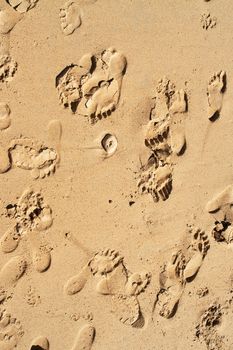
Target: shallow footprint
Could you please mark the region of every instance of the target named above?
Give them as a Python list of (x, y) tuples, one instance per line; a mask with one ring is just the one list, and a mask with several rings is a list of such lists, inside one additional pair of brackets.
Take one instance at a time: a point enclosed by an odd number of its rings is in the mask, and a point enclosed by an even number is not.
[(59, 14), (61, 22), (61, 28), (65, 36), (66, 35), (70, 35), (82, 24), (81, 13), (80, 7), (74, 1), (70, 0), (68, 0), (60, 10), (60, 14)]
[(175, 92), (174, 95), (174, 101), (169, 110), (171, 114), (171, 126), (170, 130), (171, 138), (171, 148), (174, 153), (178, 155), (181, 155), (185, 147), (186, 143), (185, 133), (184, 122), (184, 113), (185, 113), (187, 109), (186, 96), (184, 90), (180, 90)]
[(11, 113), (10, 109), (8, 105), (4, 103), (0, 103), (0, 130), (2, 130), (6, 129), (10, 126), (11, 122), (10, 113)]
[(9, 253), (14, 251), (18, 246), (21, 236), (19, 232), (18, 227), (17, 225), (14, 226), (9, 228), (2, 236), (0, 240), (0, 244), (1, 248), (4, 253)]
[(6, 149), (4, 149), (0, 144), (0, 174), (4, 173), (10, 169), (11, 165), (10, 159), (8, 153)]
[(0, 33), (2, 34), (6, 34), (10, 32), (18, 22), (22, 19), (22, 15), (13, 10), (11, 7), (7, 7), (9, 8), (0, 9)]
[(81, 291), (84, 287), (88, 279), (91, 275), (88, 265), (86, 265), (78, 274), (70, 278), (66, 283), (64, 287), (64, 292), (69, 295), (72, 295), (77, 293)]
[(37, 272), (42, 272), (46, 271), (49, 267), (51, 263), (51, 255), (47, 248), (42, 244), (39, 233), (37, 231), (33, 231), (28, 233), (29, 242), (31, 247), (31, 249), (32, 263)]
[(30, 345), (30, 350), (49, 350), (49, 342), (47, 338), (42, 336), (40, 336), (33, 340), (31, 346)]
[(53, 149), (55, 149), (57, 153), (57, 164), (59, 164), (61, 156), (61, 145), (62, 129), (62, 125), (60, 121), (56, 119), (52, 120), (48, 123), (48, 136), (49, 142)]
[(71, 350), (91, 350), (92, 345), (94, 341), (95, 335), (95, 329), (92, 325), (86, 324), (80, 330), (75, 341), (73, 346)]
[(26, 260), (22, 257), (21, 256), (17, 256), (12, 258), (4, 265), (0, 271), (0, 302), (1, 302), (6, 298), (7, 294), (9, 288), (13, 288), (24, 273), (25, 273), (27, 266)]
[(120, 295), (116, 295), (112, 296), (112, 311), (119, 320), (120, 321), (125, 324), (133, 326), (139, 320), (141, 315), (140, 306), (136, 296), (132, 296), (122, 295), (118, 294)]
[(163, 271), (160, 274), (160, 290), (157, 295), (157, 299), (155, 305), (155, 306), (159, 308), (159, 314), (165, 318), (169, 318), (173, 317), (176, 311), (177, 306), (182, 295), (184, 289), (185, 283), (183, 279), (183, 272), (186, 264), (185, 259), (183, 254), (180, 250), (179, 252), (173, 254), (170, 262), (165, 266)]
[(184, 270), (184, 279), (187, 280), (191, 279), (191, 278), (195, 277), (201, 266), (204, 258), (205, 257), (210, 246), (209, 243), (208, 237), (205, 233), (205, 232), (200, 229), (195, 229), (191, 227), (190, 232), (193, 236), (193, 237), (190, 248), (189, 247), (192, 256), (186, 265), (185, 269)]
[(222, 106), (223, 94), (225, 90), (226, 86), (226, 75), (225, 71), (221, 71), (216, 73), (211, 77), (207, 87), (208, 108), (208, 117), (211, 121), (212, 120), (219, 116)]
[(107, 274), (107, 275), (102, 277), (100, 281), (97, 283), (96, 290), (99, 293), (103, 295), (107, 295), (124, 294), (127, 281), (127, 272), (123, 264), (119, 264), (112, 272)]

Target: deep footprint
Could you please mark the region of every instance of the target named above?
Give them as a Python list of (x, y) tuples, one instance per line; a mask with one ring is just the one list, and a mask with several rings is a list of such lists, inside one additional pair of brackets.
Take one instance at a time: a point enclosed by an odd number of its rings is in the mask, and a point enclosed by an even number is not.
[(110, 48), (101, 53), (100, 55), (93, 55), (89, 54), (85, 55), (80, 59), (79, 63), (68, 66), (56, 77), (56, 86), (58, 90), (60, 103), (66, 108), (70, 108), (75, 113), (88, 117), (91, 123), (95, 123), (100, 119), (104, 118), (111, 114), (116, 108), (120, 99), (123, 76), (124, 76), (127, 64), (125, 56), (114, 49)]

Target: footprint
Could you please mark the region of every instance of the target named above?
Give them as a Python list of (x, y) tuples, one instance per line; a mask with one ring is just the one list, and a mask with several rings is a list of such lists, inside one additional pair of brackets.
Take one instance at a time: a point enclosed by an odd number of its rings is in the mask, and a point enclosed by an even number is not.
[(90, 276), (90, 270), (88, 265), (87, 265), (76, 275), (70, 278), (66, 283), (64, 287), (64, 292), (68, 295), (72, 295), (77, 293), (81, 291), (84, 287), (88, 280)]
[(159, 313), (162, 317), (169, 318), (173, 317), (175, 313), (180, 299), (184, 290), (185, 282), (183, 278), (183, 274), (185, 267), (186, 262), (183, 254), (180, 250), (176, 253), (173, 253), (171, 260), (168, 264), (166, 264), (160, 274), (160, 290), (157, 295), (157, 299), (155, 303), (155, 307), (159, 309)]
[(208, 84), (207, 88), (208, 108), (208, 118), (211, 120), (215, 120), (219, 115), (222, 107), (223, 95), (224, 92), (226, 88), (226, 72), (224, 71), (219, 71), (214, 74), (211, 78)]
[(7, 152), (0, 144), (0, 174), (7, 172), (10, 169), (11, 165), (10, 160)]
[(4, 103), (0, 103), (0, 130), (2, 130), (6, 129), (11, 125), (11, 121), (10, 114), (11, 113), (10, 109), (8, 105)]
[(92, 325), (88, 324), (85, 324), (80, 330), (78, 333), (77, 337), (71, 350), (91, 350), (95, 337), (95, 329)]
[(42, 272), (46, 271), (49, 267), (51, 263), (51, 256), (50, 252), (47, 247), (44, 244), (43, 245), (38, 231), (32, 231), (28, 233), (28, 240), (31, 248), (30, 249), (31, 259), (32, 257), (32, 263), (34, 267), (37, 272)]
[(74, 113), (76, 112), (81, 115), (87, 116), (92, 123), (94, 123), (101, 119), (106, 117), (112, 113), (116, 108), (120, 99), (123, 76), (124, 76), (127, 64), (125, 56), (112, 48), (108, 48), (99, 55), (95, 55), (88, 54), (83, 56), (77, 65), (73, 64), (65, 68), (56, 78), (56, 86), (58, 90), (60, 102), (66, 108), (70, 108)]
[(88, 279), (92, 276), (105, 276), (112, 271), (123, 261), (123, 257), (121, 257), (117, 251), (108, 249), (104, 249), (106, 250), (101, 250), (94, 255), (89, 261), (87, 265), (83, 267), (81, 271), (76, 275), (70, 278), (64, 286), (64, 290), (66, 294), (71, 295), (75, 294), (82, 290), (86, 283)]
[(53, 120), (51, 120), (48, 124), (48, 137), (49, 143), (52, 147), (52, 148), (56, 150), (57, 154), (57, 165), (59, 164), (61, 157), (61, 147), (62, 129), (62, 125), (60, 121), (55, 119)]
[(150, 119), (159, 122), (166, 120), (169, 116), (169, 110), (170, 106), (171, 98), (175, 91), (175, 87), (167, 77), (163, 77), (158, 83), (155, 94), (154, 101), (154, 105), (151, 110), (150, 115)]
[(186, 143), (185, 133), (184, 122), (184, 114), (187, 110), (186, 97), (184, 90), (180, 90), (175, 92), (173, 98), (173, 102), (169, 110), (171, 115), (170, 132), (170, 134), (171, 140), (170, 140), (172, 152), (176, 154), (176, 155), (180, 155), (183, 153)]
[(25, 259), (21, 256), (16, 256), (12, 258), (1, 268), (0, 273), (0, 302), (4, 301), (7, 296), (9, 289), (11, 289), (15, 287), (18, 281), (25, 272), (26, 270), (27, 264)]
[(18, 347), (21, 338), (24, 334), (24, 332), (20, 322), (4, 309), (0, 309), (0, 349), (3, 350), (13, 350)]
[(19, 243), (22, 238), (26, 237), (29, 244), (32, 261), (34, 268), (39, 272), (43, 272), (50, 266), (51, 258), (50, 252), (48, 250), (42, 242), (41, 237), (41, 231), (44, 231), (51, 227), (53, 221), (51, 208), (44, 202), (44, 199), (39, 192), (35, 192), (29, 188), (23, 192), (23, 193), (16, 204), (8, 204), (6, 207), (6, 215), (7, 217), (15, 220), (15, 225), (7, 230), (0, 240), (0, 244), (1, 248), (4, 253), (9, 253), (13, 251), (17, 248)]
[(0, 56), (0, 82), (7, 82), (11, 81), (17, 69), (17, 64), (9, 55), (5, 54)]
[(20, 13), (24, 13), (28, 11), (34, 7), (38, 1), (39, 0), (6, 0), (11, 7), (12, 5), (12, 8)]
[(152, 119), (148, 124), (145, 136), (145, 145), (151, 149), (152, 151), (156, 151), (156, 149), (165, 143), (165, 145), (166, 145), (168, 141), (167, 140), (169, 132), (169, 121), (166, 120), (161, 122), (162, 123), (156, 122)]
[(64, 34), (65, 35), (69, 35), (73, 33), (82, 23), (81, 15), (81, 10), (78, 4), (71, 0), (68, 0), (60, 10), (60, 14), (59, 14), (61, 22), (61, 28)]
[(118, 318), (120, 322), (124, 323), (124, 324), (133, 326), (138, 321), (141, 316), (140, 308), (139, 303), (136, 297), (135, 296), (121, 295), (116, 295), (112, 296), (112, 311), (117, 318)]
[(210, 213), (212, 213), (216, 212), (226, 206), (230, 206), (233, 202), (233, 185), (229, 185), (221, 192), (215, 196), (214, 195), (213, 199), (208, 202), (206, 206), (206, 210)]
[(184, 279), (188, 281), (189, 280), (194, 277), (195, 277), (200, 268), (210, 246), (209, 243), (208, 237), (205, 233), (205, 232), (200, 229), (196, 229), (191, 226), (189, 230), (193, 237), (189, 249), (191, 256), (191, 257), (187, 263), (185, 268), (184, 271)]
[(167, 165), (162, 166), (158, 166), (158, 161), (156, 161), (155, 157), (151, 157), (148, 161), (147, 165), (142, 168), (139, 181), (138, 182), (138, 188), (140, 193), (143, 194), (150, 193), (154, 201), (157, 202), (161, 199), (164, 201), (168, 199), (172, 189), (172, 175), (170, 167)]
[(41, 298), (40, 296), (32, 286), (29, 286), (27, 290), (27, 293), (25, 295), (25, 299), (28, 305), (32, 307), (34, 307), (38, 306), (41, 302)]
[(146, 272), (142, 272), (144, 273), (134, 273), (128, 277), (128, 279), (125, 288), (125, 293), (128, 295), (139, 295), (140, 293), (144, 292), (151, 280), (151, 274)]
[(35, 179), (39, 178), (43, 178), (55, 172), (59, 159), (58, 155), (55, 149), (50, 148), (46, 147), (43, 143), (30, 138), (22, 138), (13, 139), (10, 144), (8, 149), (12, 166), (31, 171), (31, 176)]
[(119, 264), (113, 271), (102, 278), (101, 278), (97, 284), (96, 289), (97, 293), (104, 295), (114, 295), (118, 294), (122, 295), (128, 292), (126, 289), (127, 285), (127, 273), (126, 269), (123, 264)]
[(9, 253), (14, 251), (18, 246), (19, 242), (21, 238), (21, 234), (19, 229), (17, 225), (14, 226), (9, 228), (2, 236), (0, 240), (0, 244), (1, 248), (4, 253)]
[(30, 350), (49, 350), (49, 342), (47, 338), (43, 336), (40, 336), (36, 338), (32, 341), (31, 347), (30, 345)]
[(211, 29), (215, 27), (217, 23), (217, 18), (213, 16), (212, 17), (210, 13), (204, 13), (203, 15), (202, 13), (201, 20), (202, 28), (206, 30)]
[(89, 261), (87, 265), (83, 268), (79, 274), (69, 279), (64, 288), (65, 294), (72, 295), (82, 290), (88, 280), (91, 276), (97, 280), (96, 288), (95, 289), (97, 293), (104, 295), (112, 295), (112, 300), (113, 312), (116, 313), (118, 318), (124, 323), (134, 325), (141, 317), (140, 306), (137, 297), (140, 293), (144, 292), (151, 280), (151, 273), (135, 273), (131, 274), (126, 268), (123, 262), (123, 258), (117, 251), (109, 249), (104, 249), (96, 253)]
[(51, 227), (53, 220), (52, 215), (52, 211), (48, 204), (45, 201), (41, 193), (39, 192), (35, 192), (32, 188), (27, 188), (19, 198), (16, 204), (8, 204), (6, 207), (6, 216), (15, 220), (21, 233), (25, 231), (30, 230), (31, 231), (35, 229), (41, 231), (43, 231)]
[(72, 64), (64, 68), (56, 77), (56, 87), (58, 91), (59, 99), (60, 103), (66, 108), (70, 108), (73, 113), (75, 113), (82, 98), (82, 94), (81, 87), (84, 82), (91, 76), (91, 72), (95, 70), (95, 60), (93, 54), (85, 54), (80, 60), (78, 64)]
[(101, 276), (111, 272), (123, 261), (123, 257), (120, 255), (118, 251), (109, 249), (105, 249), (97, 252), (90, 260), (88, 264), (89, 267), (91, 272), (95, 277), (95, 275), (99, 275)]
[(0, 8), (0, 34), (4, 34), (4, 35), (9, 33), (22, 18), (22, 15), (16, 12), (9, 6), (8, 8)]
[(226, 349), (223, 339), (218, 333), (218, 326), (220, 326), (222, 320), (222, 316), (223, 314), (221, 305), (217, 303), (212, 303), (214, 304), (210, 305), (208, 309), (204, 311), (204, 312), (201, 316), (199, 323), (196, 327), (196, 334), (195, 334), (197, 338), (204, 341), (208, 350), (215, 350)]
[(166, 200), (168, 199), (172, 190), (172, 173), (174, 166), (174, 161), (172, 161), (174, 155), (180, 155), (184, 152), (186, 144), (184, 125), (184, 114), (187, 110), (187, 104), (185, 90), (176, 90), (175, 85), (171, 83), (169, 79), (165, 77), (160, 80), (156, 88), (156, 94), (154, 100), (154, 105), (150, 113), (150, 120), (146, 127), (145, 138), (145, 144), (152, 152), (150, 157), (147, 163), (141, 167), (141, 172), (138, 184), (139, 191), (141, 194), (150, 193), (154, 201), (157, 202), (161, 199)]

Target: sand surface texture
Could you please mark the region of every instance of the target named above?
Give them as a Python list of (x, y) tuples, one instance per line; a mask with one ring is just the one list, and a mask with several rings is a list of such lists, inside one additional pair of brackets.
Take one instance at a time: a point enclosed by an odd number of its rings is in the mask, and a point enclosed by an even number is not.
[(231, 0), (0, 0), (0, 234), (0, 350), (233, 350), (233, 156), (233, 54), (233, 4)]

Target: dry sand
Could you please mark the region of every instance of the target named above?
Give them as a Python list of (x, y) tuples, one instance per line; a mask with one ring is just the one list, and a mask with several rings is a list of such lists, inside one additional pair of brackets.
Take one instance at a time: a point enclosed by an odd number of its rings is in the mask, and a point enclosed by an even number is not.
[(233, 97), (232, 20), (233, 2), (229, 0), (66, 0), (0, 0), (0, 181), (1, 185), (0, 206), (1, 213), (0, 264), (0, 350), (96, 350), (203, 350), (233, 350), (232, 322), (233, 282), (232, 258), (233, 254), (233, 171), (232, 105)]

